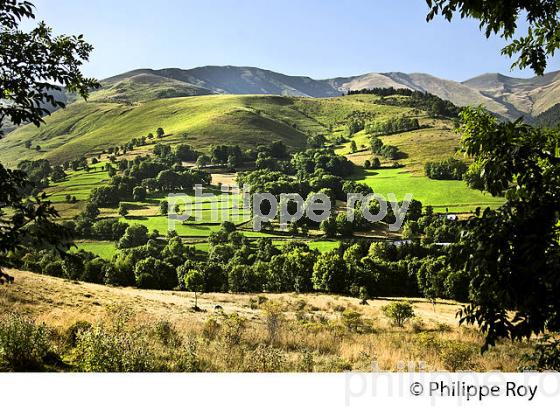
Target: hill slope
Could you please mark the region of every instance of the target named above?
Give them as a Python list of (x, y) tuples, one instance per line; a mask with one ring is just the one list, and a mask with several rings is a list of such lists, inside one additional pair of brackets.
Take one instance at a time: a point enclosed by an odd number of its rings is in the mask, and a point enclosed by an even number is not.
[[(274, 140), (281, 140), (294, 149), (306, 147), (307, 134), (328, 133), (329, 129), (345, 122), (346, 118), (354, 111), (365, 112), (368, 116), (381, 118), (406, 114), (410, 109), (377, 104), (378, 96), (355, 96), (321, 99), (255, 95), (215, 95), (161, 99), (132, 104), (127, 103), (107, 102), (94, 94), (90, 102), (76, 102), (46, 118), (46, 125), (39, 128), (29, 125), (17, 129), (0, 141), (0, 162), (13, 166), (22, 159), (47, 158), (55, 163), (71, 160), (81, 155), (97, 153), (104, 149), (129, 142), (132, 138), (146, 135), (161, 126), (170, 136), (166, 142), (186, 142), (201, 150), (208, 150), (211, 144), (238, 144), (243, 147), (254, 147), (259, 144), (267, 144)], [(39, 150), (25, 148), (25, 141), (31, 141), (33, 147), (40, 146)], [(185, 140), (181, 137), (185, 132), (189, 135)]]

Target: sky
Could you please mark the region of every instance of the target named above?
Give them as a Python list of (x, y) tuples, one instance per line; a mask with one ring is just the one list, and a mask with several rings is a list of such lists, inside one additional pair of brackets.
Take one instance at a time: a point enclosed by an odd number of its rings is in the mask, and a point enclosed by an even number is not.
[[(291, 75), (305, 75), (317, 79), (356, 75), (372, 72), (422, 72), (457, 81), (462, 81), (484, 73), (495, 72), (518, 77), (532, 77), (531, 71), (510, 71), (511, 60), (499, 53), (505, 42), (499, 38), (486, 39), (475, 21), (456, 19), (449, 23), (440, 17), (428, 24), (425, 18), (429, 8), (423, 0), (160, 0), (35, 0), (37, 19), (46, 21), (57, 34), (83, 34), (95, 49), (84, 67), (85, 74), (101, 79), (137, 68), (189, 68), (207, 65), (231, 65), (254, 66)], [(551, 59), (547, 71), (560, 70), (560, 57)], [(24, 27), (29, 28), (33, 22), (26, 22)]]

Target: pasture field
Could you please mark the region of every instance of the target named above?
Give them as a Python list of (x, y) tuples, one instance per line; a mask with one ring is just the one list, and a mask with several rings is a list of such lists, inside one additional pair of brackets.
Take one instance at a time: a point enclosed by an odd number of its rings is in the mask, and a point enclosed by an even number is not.
[(396, 169), (363, 170), (363, 173), (355, 178), (356, 181), (364, 183), (372, 188), (375, 192), (386, 196), (390, 193), (395, 194), (398, 200), (403, 200), (406, 194), (411, 193), (414, 199), (421, 201), (423, 205), (432, 205), (435, 212), (445, 212), (447, 208), (449, 212), (464, 213), (472, 212), (478, 207), (498, 207), (503, 203), (504, 199), (493, 197), (489, 194), (468, 188), (464, 181), (441, 180), (432, 180), (425, 176), (415, 175), (404, 168), (394, 168)]
[(80, 241), (76, 241), (75, 246), (78, 247), (73, 249), (78, 250), (82, 250), (93, 253), (106, 260), (111, 260), (117, 248), (115, 242), (111, 241), (89, 241), (84, 240)]

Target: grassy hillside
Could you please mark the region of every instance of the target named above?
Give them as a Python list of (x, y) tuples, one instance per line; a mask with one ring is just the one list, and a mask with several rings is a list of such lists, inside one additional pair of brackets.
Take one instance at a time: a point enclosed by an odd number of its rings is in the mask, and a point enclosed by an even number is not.
[[(130, 288), (117, 288), (68, 280), (21, 271), (8, 270), (16, 279), (13, 285), (0, 287), (0, 310), (26, 315), (52, 329), (50, 342), (65, 370), (93, 370), (84, 363), (67, 342), (70, 327), (79, 321), (87, 321), (104, 329), (100, 337), (116, 336), (131, 342), (126, 349), (111, 350), (111, 354), (125, 356), (141, 351), (154, 362), (152, 370), (195, 371), (343, 371), (352, 370), (369, 371), (374, 360), (382, 370), (397, 371), (399, 363), (423, 363), (426, 370), (514, 371), (521, 363), (522, 354), (529, 350), (530, 344), (502, 342), (483, 355), (478, 352), (483, 339), (478, 331), (468, 326), (458, 326), (455, 315), (460, 306), (456, 302), (439, 300), (434, 305), (426, 299), (412, 299), (416, 318), (402, 328), (393, 326), (383, 314), (381, 308), (396, 299), (370, 299), (367, 305), (360, 305), (356, 298), (318, 294), (229, 294), (207, 293), (198, 296), (199, 313), (193, 310), (194, 298), (192, 292), (142, 290)], [(269, 324), (271, 315), (277, 317), (272, 344)], [(196, 362), (185, 360), (183, 352), (194, 352)], [(230, 338), (232, 326), (240, 337)], [(167, 343), (172, 336), (173, 343)]]
[[(46, 158), (56, 163), (74, 159), (81, 155), (97, 153), (108, 147), (126, 143), (135, 137), (146, 135), (161, 126), (170, 136), (168, 141), (179, 140), (182, 133), (189, 133), (186, 142), (201, 150), (207, 150), (211, 144), (238, 144), (244, 147), (252, 147), (278, 139), (283, 141), (289, 146), (296, 149), (305, 147), (307, 134), (329, 134), (329, 130), (341, 125), (356, 110), (371, 118), (379, 119), (409, 114), (413, 109), (377, 104), (378, 96), (355, 96), (321, 99), (269, 96), (217, 95), (161, 99), (132, 104), (102, 102), (104, 90), (93, 94), (91, 101), (74, 103), (46, 118), (46, 124), (39, 128), (30, 125), (19, 128), (0, 141), (0, 162), (13, 166), (22, 159)], [(32, 149), (25, 149), (25, 141), (31, 141)], [(35, 151), (37, 145), (42, 149)]]

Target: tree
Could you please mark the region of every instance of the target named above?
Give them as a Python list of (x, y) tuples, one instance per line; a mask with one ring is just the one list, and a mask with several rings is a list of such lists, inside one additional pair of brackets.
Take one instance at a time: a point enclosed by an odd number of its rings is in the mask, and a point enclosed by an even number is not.
[(148, 242), (148, 230), (145, 226), (138, 224), (134, 224), (129, 226), (126, 230), (124, 234), (119, 241), (117, 245), (118, 249), (130, 248), (139, 246), (144, 245)]
[(58, 165), (52, 168), (51, 177), (54, 182), (58, 182), (63, 181), (66, 177), (67, 176), (63, 169), (60, 165)]
[(318, 256), (313, 268), (312, 282), (315, 290), (336, 293), (345, 293), (346, 289), (346, 266), (343, 259), (336, 250), (334, 250), (323, 253)]
[(336, 236), (337, 230), (337, 224), (336, 217), (334, 216), (330, 216), (330, 217), (322, 221), (320, 225), (321, 230), (322, 230), (327, 238), (333, 238)]
[(379, 158), (377, 157), (373, 157), (371, 161), (371, 168), (373, 169), (377, 169), (381, 168), (381, 162)]
[(279, 159), (286, 158), (288, 155), (287, 148), (283, 141), (274, 141), (270, 146), (270, 154), (271, 156)]
[(477, 323), (486, 335), (485, 349), (502, 337), (518, 339), (543, 332), (560, 330), (560, 282), (557, 277), (560, 270), (560, 214), (557, 207), (560, 202), (560, 155), (558, 150), (560, 138), (558, 131), (534, 128), (521, 122), (501, 122), (481, 108), (475, 109), (465, 109), (462, 114), (463, 151), (474, 160), (474, 166), (480, 170), (480, 182), (484, 189), (493, 195), (504, 195), (507, 201), (498, 209), (477, 210), (476, 216), (467, 221), (452, 259), (452, 267), (464, 273), (470, 280), (471, 303), (462, 312), (462, 322)]
[(174, 149), (174, 153), (177, 158), (181, 161), (193, 161), (197, 159), (198, 154), (197, 152), (193, 150), (191, 146), (187, 144), (178, 144)]
[(407, 321), (415, 316), (413, 307), (411, 303), (407, 301), (403, 302), (392, 302), (382, 307), (383, 312), (395, 325), (402, 328)]
[(162, 127), (158, 127), (160, 128), (157, 128), (156, 133), (157, 137), (159, 138), (163, 138), (165, 135), (165, 133)]
[(96, 203), (90, 201), (86, 203), (85, 207), (81, 214), (84, 218), (92, 220), (95, 220), (100, 213), (100, 211)]
[(2, 71), (0, 78), (0, 100), (4, 100), (8, 103), (0, 105), (0, 131), (6, 119), (17, 126), (27, 122), (39, 126), (44, 122), (43, 117), (50, 112), (47, 106), (64, 107), (64, 101), (53, 91), (61, 91), (64, 86), (68, 91), (77, 93), (84, 98), (88, 97), (89, 90), (98, 86), (97, 81), (83, 76), (80, 70), (81, 65), (87, 60), (93, 48), (81, 36), (71, 36), (63, 35), (54, 37), (51, 29), (43, 22), (29, 32), (20, 31), (19, 25), (23, 19), (35, 19), (33, 3), (27, 1), (12, 0), (0, 2), (0, 64)]
[(119, 215), (123, 217), (126, 217), (128, 214), (128, 206), (126, 203), (122, 202), (119, 204), (118, 213)]
[(210, 162), (210, 157), (204, 154), (200, 154), (202, 155), (199, 155), (196, 162), (196, 166), (199, 168), (203, 168), (207, 166)]
[(142, 202), (143, 201), (146, 199), (147, 191), (146, 193), (146, 188), (141, 186), (135, 186), (133, 190), (133, 197), (134, 201)]
[(162, 215), (166, 215), (168, 214), (168, 210), (169, 206), (168, 201), (164, 200), (163, 199), (160, 203), (159, 209), (161, 214)]
[[(427, 0), (427, 4), (431, 9), (427, 17), (428, 22), (432, 20), (436, 15), (440, 14), (450, 21), (457, 12), (461, 18), (473, 18), (480, 21), (480, 27), (484, 28), (487, 39), (493, 34), (497, 34), (506, 40), (516, 39), (502, 49), (502, 54), (510, 56), (518, 55), (517, 59), (512, 65), (521, 69), (529, 67), (539, 75), (543, 74), (547, 65), (547, 58), (551, 57), (560, 46), (560, 25), (558, 19), (560, 12), (560, 2), (553, 0), (534, 0), (516, 1), (504, 0), (482, 1), (456, 0)], [(526, 20), (528, 24), (528, 32), (523, 36), (519, 36), (518, 29), (520, 21)]]
[(357, 150), (357, 146), (355, 141), (353, 139), (350, 144), (350, 149), (352, 153), (355, 153)]
[(343, 237), (347, 237), (352, 236), (353, 232), (353, 222), (349, 221), (345, 212), (340, 212), (336, 217), (336, 231), (339, 235)]
[(24, 145), (26, 147), (24, 148), (30, 149), (32, 145), (32, 141), (31, 140), (27, 140)]
[(194, 309), (198, 311), (199, 309), (197, 303), (197, 292), (203, 292), (205, 285), (205, 278), (203, 274), (200, 270), (194, 269), (189, 269), (185, 274), (183, 278), (185, 289), (189, 290), (194, 292), (195, 302)]
[[(30, 183), (23, 171), (6, 169), (0, 163), (0, 267), (8, 265), (5, 259), (7, 254), (22, 247), (47, 248), (52, 248), (62, 251), (66, 250), (69, 245), (66, 231), (60, 226), (52, 221), (59, 216), (57, 211), (46, 198), (46, 194), (36, 195), (31, 197), (26, 193), (30, 187)], [(12, 277), (4, 273), (0, 270), (0, 278), (13, 281)]]
[(154, 289), (169, 290), (177, 286), (177, 275), (174, 267), (168, 263), (152, 257), (140, 260), (134, 267), (134, 274), (137, 287), (145, 289)]

